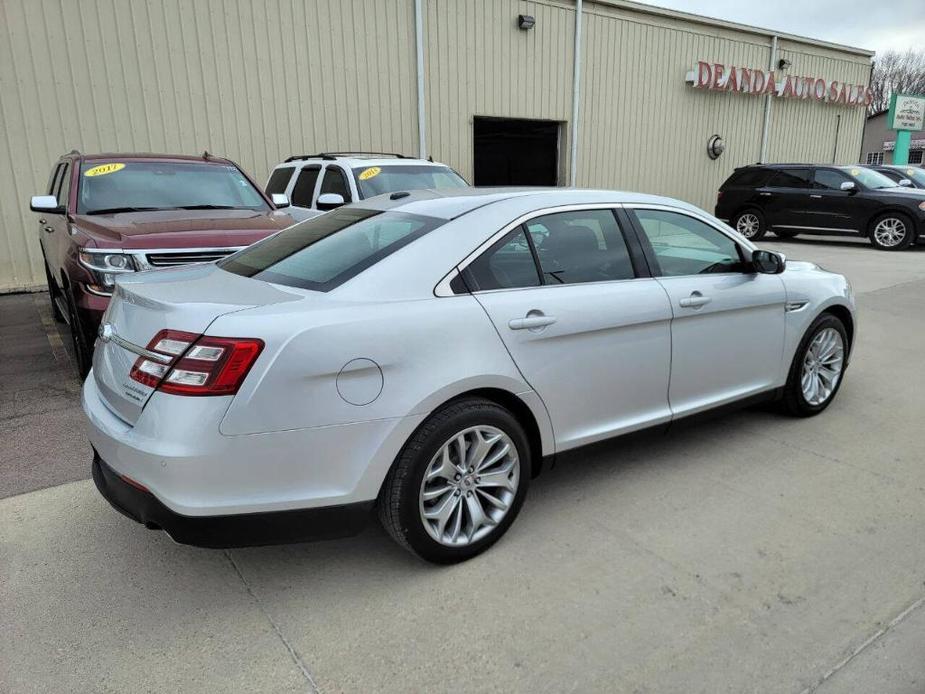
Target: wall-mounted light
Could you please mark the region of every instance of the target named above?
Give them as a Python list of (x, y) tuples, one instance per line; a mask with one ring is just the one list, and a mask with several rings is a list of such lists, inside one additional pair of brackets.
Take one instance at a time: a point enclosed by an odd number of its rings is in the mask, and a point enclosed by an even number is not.
[(778, 61), (778, 68), (781, 70), (785, 70), (792, 66), (792, 62), (788, 60), (783, 58)]
[(518, 17), (518, 27), (522, 30), (529, 30), (535, 27), (535, 16), (520, 14)]
[(707, 152), (709, 157), (714, 160), (721, 156), (725, 150), (725, 145), (724, 141), (720, 135), (714, 134), (708, 139)]

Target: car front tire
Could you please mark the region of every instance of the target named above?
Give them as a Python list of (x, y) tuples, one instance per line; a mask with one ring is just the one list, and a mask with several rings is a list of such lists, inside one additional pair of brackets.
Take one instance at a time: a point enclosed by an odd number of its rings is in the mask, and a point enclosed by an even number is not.
[(758, 209), (746, 209), (736, 214), (732, 220), (732, 225), (742, 236), (751, 241), (758, 241), (766, 235), (767, 228), (764, 216)]
[(912, 221), (901, 213), (888, 212), (877, 217), (871, 225), (869, 239), (872, 245), (880, 250), (903, 250), (909, 247), (915, 238), (915, 233)]
[(795, 353), (783, 394), (783, 408), (791, 415), (805, 417), (819, 414), (829, 406), (834, 399), (843, 381), (849, 350), (849, 343), (846, 329), (842, 321), (834, 315), (826, 313), (818, 317), (807, 330)]
[(64, 323), (66, 320), (59, 307), (56, 298), (59, 294), (59, 292), (46, 263), (44, 263), (47, 285), (48, 285), (49, 301), (53, 318), (57, 323)]
[(379, 513), (382, 524), (397, 543), (426, 561), (441, 564), (451, 564), (466, 560), (486, 550), (502, 536), (514, 521), (523, 503), (531, 475), (530, 447), (522, 426), (508, 410), (488, 400), (471, 398), (450, 403), (430, 416), (408, 440), (386, 478), (379, 496)]
[(72, 292), (65, 288), (64, 292), (67, 300), (69, 324), (78, 375), (83, 381), (92, 367), (93, 343), (81, 321)]

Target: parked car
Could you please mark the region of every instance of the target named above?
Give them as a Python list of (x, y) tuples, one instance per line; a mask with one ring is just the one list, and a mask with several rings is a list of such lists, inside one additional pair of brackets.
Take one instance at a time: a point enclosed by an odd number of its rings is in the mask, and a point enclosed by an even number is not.
[(106, 154), (84, 155), (74, 151), (61, 157), (52, 169), (45, 194), (31, 197), (31, 210), (39, 214), (39, 235), (54, 318), (69, 323), (79, 372), (83, 376), (89, 371), (95, 336), (119, 274), (215, 260), (244, 247), (293, 223), (233, 161), (208, 155)]
[(480, 553), (505, 533), (521, 507), (531, 478), (557, 453), (636, 430), (659, 426), (730, 403), (777, 397), (794, 416), (817, 415), (831, 403), (842, 382), (854, 335), (854, 299), (846, 278), (756, 247), (716, 219), (688, 204), (667, 198), (605, 191), (468, 189), (454, 194), (432, 191), (380, 196), (313, 218), (214, 264), (119, 278), (82, 399), (94, 452), (93, 473), (97, 486), (114, 507), (150, 528), (164, 528), (177, 542), (218, 547), (354, 534), (375, 509), (397, 543), (431, 562), (453, 563)]
[(921, 189), (925, 189), (925, 170), (918, 166), (910, 165), (870, 165), (865, 167), (876, 171), (886, 176), (899, 185)]
[(919, 238), (925, 226), (925, 191), (903, 187), (882, 174), (861, 166), (776, 164), (747, 166), (737, 169), (720, 187), (715, 210), (716, 216), (729, 223), (747, 239), (760, 240), (769, 229), (782, 238), (794, 237), (799, 233), (865, 236), (875, 248), (886, 250), (905, 249)]
[(266, 185), (267, 195), (285, 194), (291, 203), (289, 213), (295, 219), (301, 221), (348, 203), (387, 193), (419, 189), (462, 188), (468, 185), (461, 176), (445, 164), (409, 157), (399, 154), (346, 152), (291, 156), (273, 169)]

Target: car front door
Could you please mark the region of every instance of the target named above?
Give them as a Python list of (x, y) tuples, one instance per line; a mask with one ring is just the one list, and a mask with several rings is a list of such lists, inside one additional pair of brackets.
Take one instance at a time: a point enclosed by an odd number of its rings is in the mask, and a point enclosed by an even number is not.
[(521, 373), (544, 402), (552, 421), (558, 451), (671, 420), (667, 397), (670, 362), (670, 306), (663, 288), (647, 273), (637, 240), (626, 236), (614, 210), (603, 206), (542, 214), (520, 221), (462, 272), (466, 282), (487, 313)]
[(811, 184), (811, 168), (796, 167), (791, 169), (775, 169), (766, 185), (759, 192), (759, 197), (764, 200), (765, 221), (769, 227), (796, 228), (804, 226), (805, 211), (809, 201), (808, 196)]
[(809, 194), (810, 202), (808, 209), (809, 226), (826, 230), (859, 231), (863, 224), (859, 213), (863, 205), (857, 195), (857, 191), (852, 192), (841, 190), (841, 184), (852, 181), (847, 175), (835, 169), (818, 168), (814, 170), (813, 187)]
[(673, 416), (680, 417), (768, 390), (780, 385), (784, 342), (786, 292), (779, 276), (754, 273), (742, 247), (724, 231), (703, 219), (677, 210), (638, 207), (631, 210), (655, 275), (669, 296), (673, 317), (671, 324), (671, 366), (669, 400)]

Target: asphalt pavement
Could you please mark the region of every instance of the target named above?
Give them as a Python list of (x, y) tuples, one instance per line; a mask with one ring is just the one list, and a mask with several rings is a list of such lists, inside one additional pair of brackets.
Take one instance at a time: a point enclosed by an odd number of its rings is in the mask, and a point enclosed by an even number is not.
[(797, 420), (764, 408), (736, 412), (660, 436), (608, 443), (574, 453), (532, 484), (527, 504), (506, 537), (489, 552), (460, 566), (436, 568), (413, 559), (374, 525), (357, 538), (320, 543), (222, 551), (181, 547), (113, 512), (88, 481), (90, 449), (83, 436), (78, 391), (61, 329), (53, 322), (43, 294), (0, 297), (0, 497), (0, 608), (0, 692), (671, 692), (923, 694), (925, 685), (925, 440), (919, 423), (925, 410), (925, 374), (921, 357), (925, 334), (925, 247), (902, 253), (877, 252), (861, 242), (773, 241), (763, 245), (849, 275), (860, 306), (858, 342), (840, 396), (821, 417)]

